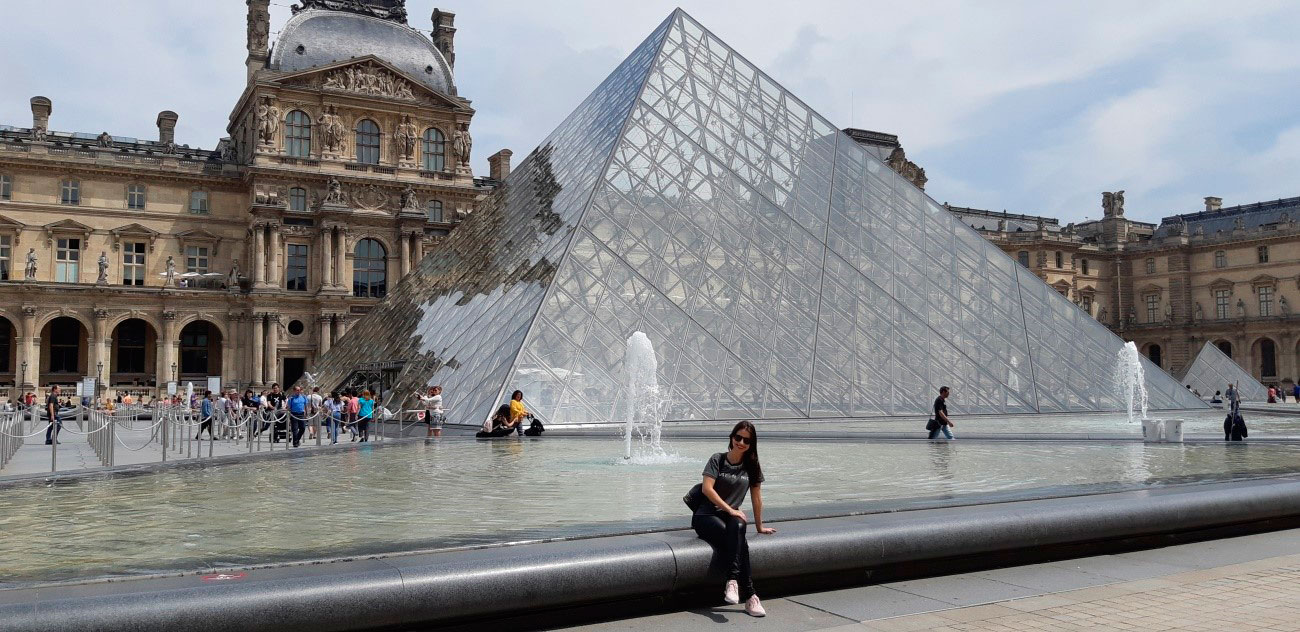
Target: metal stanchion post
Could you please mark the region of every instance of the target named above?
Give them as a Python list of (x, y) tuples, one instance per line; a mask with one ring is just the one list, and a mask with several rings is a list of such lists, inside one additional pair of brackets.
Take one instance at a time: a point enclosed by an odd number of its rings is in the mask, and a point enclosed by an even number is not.
[[(158, 421), (161, 426), (161, 430), (162, 432), (160, 444), (162, 448), (162, 462), (166, 462), (167, 459), (168, 437), (166, 417), (162, 417)], [(162, 414), (160, 410), (156, 410), (155, 414), (160, 415)]]
[(318, 409), (313, 416), (312, 422), (314, 426), (317, 448), (322, 445), (321, 440), (326, 427), (321, 426), (321, 422), (324, 418), (322, 411)]

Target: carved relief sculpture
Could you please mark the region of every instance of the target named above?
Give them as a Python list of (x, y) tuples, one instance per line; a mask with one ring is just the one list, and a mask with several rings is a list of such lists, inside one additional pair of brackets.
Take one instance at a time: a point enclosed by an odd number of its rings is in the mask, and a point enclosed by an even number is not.
[(1103, 199), (1102, 206), (1105, 217), (1122, 217), (1124, 210), (1124, 190), (1113, 192), (1103, 192)]
[(384, 68), (373, 63), (368, 63), (363, 65), (350, 66), (332, 71), (325, 76), (322, 87), (326, 89), (340, 90), (398, 99), (414, 100), (415, 96), (410, 83)]
[(97, 138), (97, 142), (98, 146), (103, 147), (112, 147), (112, 137), (109, 133), (105, 131), (100, 134)]
[(414, 188), (408, 184), (403, 190), (401, 195), (402, 207), (403, 210), (413, 210), (419, 212), (423, 212)]
[(30, 248), (26, 256), (24, 275), (26, 280), (35, 280), (37, 271), (37, 256), (33, 248)]
[(275, 106), (269, 96), (264, 96), (262, 101), (257, 108), (256, 117), (259, 139), (262, 145), (273, 145), (278, 129), (280, 110)]
[(109, 262), (105, 252), (101, 251), (101, 255), (98, 259), (98, 273), (97, 284), (102, 285), (107, 285), (107, 277), (109, 265)]
[(250, 52), (261, 52), (266, 50), (268, 46), (269, 28), (269, 12), (259, 7), (253, 11), (250, 11), (247, 18), (247, 45)]
[(416, 128), (408, 116), (404, 115), (402, 121), (398, 126), (396, 136), (397, 144), (400, 154), (400, 158), (404, 160), (413, 160), (415, 150), (417, 143), (417, 138)]
[(318, 121), (321, 130), (323, 146), (325, 153), (336, 154), (343, 152), (346, 135), (346, 130), (334, 106), (327, 105)]
[(346, 203), (341, 183), (335, 178), (331, 178), (327, 185), (327, 194), (324, 201), (327, 204), (334, 204), (345, 205)]

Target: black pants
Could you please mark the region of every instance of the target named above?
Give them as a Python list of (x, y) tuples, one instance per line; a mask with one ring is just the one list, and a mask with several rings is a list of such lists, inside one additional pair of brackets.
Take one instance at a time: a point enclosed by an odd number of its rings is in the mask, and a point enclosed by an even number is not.
[(54, 423), (47, 427), (45, 444), (51, 444), (57, 440), (57, 436), (62, 428), (62, 420), (56, 415)]
[(306, 421), (304, 416), (300, 414), (290, 413), (290, 421), (292, 436), (292, 444), (295, 448), (299, 446), (301, 438), (305, 432), (306, 428)]
[(737, 580), (739, 587), (740, 597), (743, 602), (755, 593), (752, 582), (749, 552), (746, 537), (747, 523), (729, 515), (713, 514), (695, 514), (692, 519), (692, 527), (700, 538), (706, 541), (722, 556), (723, 566), (729, 580)]
[(359, 436), (359, 441), (364, 442), (368, 441), (370, 436), (369, 431), (370, 418), (366, 418), (358, 421), (357, 424), (357, 432)]
[(206, 428), (211, 438), (216, 439), (212, 429), (212, 422), (211, 417), (209, 417), (200, 423), (200, 427), (196, 435), (196, 439), (200, 437)]
[(475, 436), (478, 438), (490, 438), (507, 436), (514, 432), (516, 428), (507, 426), (495, 426), (491, 432), (487, 432), (481, 431), (477, 432)]

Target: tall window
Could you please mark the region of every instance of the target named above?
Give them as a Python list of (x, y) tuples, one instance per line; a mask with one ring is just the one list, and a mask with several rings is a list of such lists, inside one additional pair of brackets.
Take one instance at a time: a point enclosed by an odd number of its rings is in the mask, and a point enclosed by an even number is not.
[(55, 281), (72, 283), (79, 282), (79, 269), (80, 239), (72, 238), (58, 238), (56, 242), (56, 254)]
[(7, 200), (11, 199), (12, 191), (12, 178), (10, 175), (0, 174), (0, 199)]
[(0, 237), (0, 280), (9, 280), (12, 261), (12, 251), (11, 236), (4, 235)]
[(127, 186), (127, 208), (137, 210), (144, 209), (146, 200), (145, 193), (145, 186), (141, 184), (131, 184)]
[(50, 360), (49, 373), (79, 373), (78, 362), (81, 327), (78, 321), (69, 317), (60, 317), (53, 320), (50, 325)]
[(1259, 316), (1271, 316), (1273, 307), (1274, 288), (1266, 286), (1257, 288), (1259, 303)]
[(308, 157), (311, 149), (311, 120), (303, 111), (295, 110), (288, 113), (286, 117), (285, 138), (286, 153), (290, 156), (299, 157)]
[(61, 180), (60, 187), (60, 203), (70, 205), (79, 205), (80, 198), (79, 191), (79, 181), (73, 179)]
[(1218, 348), (1228, 357), (1231, 358), (1233, 351), (1231, 343), (1225, 340), (1217, 343)]
[(1214, 292), (1216, 311), (1216, 317), (1221, 320), (1229, 318), (1229, 302), (1230, 290), (1226, 289), (1215, 289)]
[(1030, 253), (1027, 251), (1019, 251), (1017, 256), (1019, 263), (1023, 266), (1027, 268), (1030, 266)]
[(429, 200), (427, 203), (428, 222), (443, 222), (443, 205), (441, 201), (437, 200)]
[(356, 132), (356, 142), (357, 162), (368, 164), (379, 164), (380, 130), (376, 123), (368, 119), (363, 119), (357, 123)]
[(1158, 318), (1159, 304), (1159, 294), (1149, 294), (1145, 296), (1147, 316), (1147, 323), (1156, 323)]
[(1260, 354), (1261, 376), (1273, 377), (1277, 375), (1276, 362), (1276, 347), (1272, 340), (1264, 339), (1259, 342)]
[(207, 322), (199, 321), (187, 325), (181, 332), (181, 351), (180, 374), (207, 374), (209, 369), (209, 345), (210, 327)]
[(1226, 261), (1226, 252), (1221, 250), (1214, 253), (1214, 268), (1225, 268), (1227, 264)]
[(1156, 271), (1156, 264), (1154, 258), (1147, 258), (1145, 261), (1145, 265), (1146, 273), (1150, 274), (1154, 274)]
[(115, 373), (145, 373), (146, 341), (146, 324), (143, 320), (131, 318), (124, 321), (117, 327), (114, 337), (117, 347)]
[(1160, 346), (1152, 343), (1148, 348), (1147, 354), (1152, 363), (1162, 367), (1162, 350)]
[(305, 189), (300, 187), (294, 187), (289, 190), (289, 208), (293, 211), (307, 211), (307, 194)]
[(1055, 262), (1056, 268), (1060, 269), (1064, 269), (1063, 260), (1063, 253), (1060, 251), (1055, 251)]
[(188, 246), (185, 248), (186, 266), (186, 272), (199, 273), (209, 273), (209, 248), (205, 246)]
[(1093, 312), (1092, 308), (1093, 306), (1092, 297), (1088, 295), (1081, 296), (1081, 301), (1080, 305), (1083, 310), (1091, 316)]
[(287, 255), (286, 274), (286, 289), (294, 291), (307, 291), (308, 246), (304, 244), (286, 244)]
[(1081, 259), (1081, 270), (1082, 274), (1087, 275), (1089, 274), (1089, 260), (1085, 259)]
[(437, 128), (429, 128), (424, 132), (422, 147), (423, 168), (427, 171), (442, 171), (445, 167), (445, 156), (446, 148), (445, 137)]
[(123, 253), (123, 285), (132, 286), (143, 286), (145, 278), (145, 250), (146, 244), (142, 242), (129, 242), (122, 245)]
[(369, 239), (363, 239), (358, 242), (354, 254), (353, 286), (354, 296), (382, 298), (386, 295), (386, 252), (383, 246), (377, 240)]
[(1267, 263), (1269, 260), (1269, 250), (1268, 246), (1258, 246), (1257, 251), (1258, 263)]
[(189, 206), (189, 212), (193, 214), (209, 214), (209, 200), (208, 193), (204, 191), (192, 191), (190, 195)]

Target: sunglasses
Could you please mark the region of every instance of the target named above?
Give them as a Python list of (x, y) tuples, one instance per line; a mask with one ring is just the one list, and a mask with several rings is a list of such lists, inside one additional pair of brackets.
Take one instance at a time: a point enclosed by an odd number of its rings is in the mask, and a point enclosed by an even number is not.
[(736, 441), (742, 443), (746, 445), (750, 445), (752, 443), (752, 439), (753, 438), (737, 434), (732, 434), (731, 438)]

